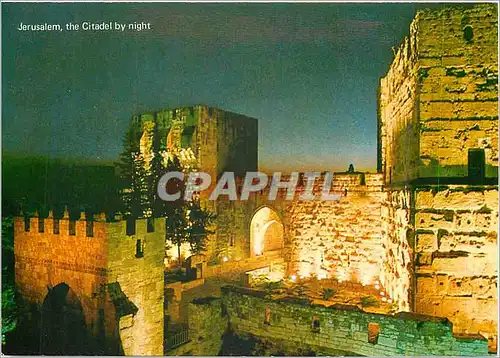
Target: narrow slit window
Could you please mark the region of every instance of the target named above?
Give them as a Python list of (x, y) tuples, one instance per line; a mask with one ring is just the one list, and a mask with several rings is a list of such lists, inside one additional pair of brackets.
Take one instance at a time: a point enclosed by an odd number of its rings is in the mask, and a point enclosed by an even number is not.
[(371, 321), (368, 325), (368, 343), (375, 344), (379, 343), (378, 342), (379, 335), (380, 331), (380, 325), (375, 323), (371, 323)]
[(30, 230), (30, 217), (28, 216), (27, 215), (24, 219), (24, 228), (25, 232), (29, 232)]
[(76, 221), (74, 220), (69, 220), (69, 235), (73, 236), (76, 235)]
[(89, 237), (93, 237), (94, 235), (94, 222), (91, 220), (87, 220), (86, 223), (86, 236)]
[(59, 219), (55, 218), (53, 220), (53, 234), (58, 234), (60, 233), (59, 228), (59, 221), (60, 223)]
[(131, 236), (135, 234), (136, 228), (136, 223), (134, 219), (132, 218), (128, 218), (126, 221), (126, 234), (127, 236)]
[(472, 27), (469, 25), (468, 25), (464, 27), (463, 32), (463, 37), (465, 41), (469, 43), (472, 42), (474, 36), (474, 32)]
[(153, 232), (154, 232), (154, 218), (147, 218), (147, 231), (148, 233)]
[(144, 255), (144, 245), (143, 240), (139, 239), (137, 239), (136, 244), (136, 258), (142, 258)]
[(38, 218), (38, 232), (40, 233), (44, 233), (44, 218)]
[(468, 154), (468, 172), (469, 180), (476, 183), (480, 183), (483, 181), (485, 174), (485, 154), (484, 149), (476, 148), (472, 148), (474, 149), (469, 149)]
[(266, 325), (270, 325), (271, 317), (271, 312), (270, 308), (266, 308), (265, 313), (264, 324)]
[(315, 332), (319, 332), (320, 330), (320, 321), (318, 317), (316, 316), (313, 317), (312, 326), (312, 331)]

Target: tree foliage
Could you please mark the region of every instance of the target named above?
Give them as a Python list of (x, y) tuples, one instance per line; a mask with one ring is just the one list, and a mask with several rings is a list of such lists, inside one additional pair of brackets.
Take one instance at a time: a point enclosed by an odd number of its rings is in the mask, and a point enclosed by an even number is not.
[(14, 253), (13, 230), (13, 218), (4, 216), (2, 219), (2, 299), (2, 314), (1, 318), (2, 334), (2, 345), (6, 344), (6, 338), (7, 334), (15, 330), (17, 323), (17, 307), (15, 299), (14, 270)]
[(157, 188), (160, 179), (165, 173), (174, 171), (183, 172), (193, 169), (189, 166), (184, 167), (179, 157), (174, 152), (169, 152), (160, 138), (156, 124), (152, 133), (152, 149), (153, 155), (147, 169), (140, 149), (140, 141), (141, 131), (132, 123), (124, 138), (124, 149), (120, 157), (118, 167), (122, 184), (122, 213), (126, 216), (135, 218), (148, 217), (162, 217), (166, 219), (166, 249), (171, 244), (177, 246), (179, 258), (182, 244), (189, 243), (192, 253), (200, 253), (206, 249), (207, 236), (213, 232), (208, 229), (216, 217), (208, 210), (201, 207), (199, 200), (185, 201), (183, 199), (185, 189), (183, 180), (171, 179), (167, 185), (167, 192), (172, 193), (181, 192), (181, 197), (177, 200), (168, 202), (159, 198)]

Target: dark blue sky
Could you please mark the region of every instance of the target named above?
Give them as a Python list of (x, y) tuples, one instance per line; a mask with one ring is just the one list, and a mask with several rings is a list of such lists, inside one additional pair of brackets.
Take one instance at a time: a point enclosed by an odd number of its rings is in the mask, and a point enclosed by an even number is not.
[[(385, 74), (393, 56), (391, 46), (397, 46), (408, 33), (409, 26), (417, 8), (428, 6), (424, 4), (213, 4), (131, 3), (127, 4), (83, 3), (52, 4), (48, 3), (3, 3), (2, 7), (3, 99), (2, 128), (3, 149), (9, 152), (106, 160), (115, 160), (122, 148), (122, 135), (133, 113), (204, 103), (259, 119), (259, 159), (261, 168), (277, 170), (306, 169), (336, 170), (347, 169), (348, 163), (354, 163), (356, 169), (373, 170), (376, 166), (376, 97), (379, 78)], [(140, 32), (24, 32), (15, 30), (21, 24), (80, 22), (84, 21), (150, 22), (153, 30)]]

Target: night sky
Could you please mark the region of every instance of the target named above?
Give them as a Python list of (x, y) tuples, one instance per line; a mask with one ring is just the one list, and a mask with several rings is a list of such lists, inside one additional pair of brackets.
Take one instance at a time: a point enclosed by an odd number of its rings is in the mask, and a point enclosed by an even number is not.
[[(181, 4), (29, 3), (3, 3), (2, 8), (2, 54), (3, 97), (2, 130), (3, 150), (11, 153), (32, 154), (106, 161), (114, 161), (122, 149), (123, 132), (134, 113), (203, 103), (259, 119), (259, 160), (261, 170), (345, 170), (351, 162), (360, 170), (374, 170), (376, 166), (376, 98), (379, 78), (384, 76), (393, 57), (391, 48), (398, 45), (407, 34), (416, 9), (430, 6), (423, 4)], [(84, 22), (150, 22), (150, 31), (100, 32), (84, 31), (40, 32), (17, 31), (18, 24), (51, 24), (79, 23)]]

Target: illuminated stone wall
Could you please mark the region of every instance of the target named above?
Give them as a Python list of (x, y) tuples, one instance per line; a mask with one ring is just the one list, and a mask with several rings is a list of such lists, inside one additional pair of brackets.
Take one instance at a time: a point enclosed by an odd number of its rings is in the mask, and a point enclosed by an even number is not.
[(379, 102), (379, 144), (380, 168), (385, 174), (386, 182), (403, 182), (419, 178), (446, 177), (466, 177), (468, 173), (468, 150), (474, 148), (485, 149), (485, 177), (498, 177), (498, 95), (497, 80), (498, 72), (497, 7), (493, 4), (483, 4), (470, 8), (450, 7), (435, 11), (419, 11), (410, 28), (410, 34), (399, 48), (386, 76), (381, 80)]
[(229, 318), (227, 314), (223, 314), (222, 302), (220, 298), (208, 297), (195, 300), (188, 305), (189, 328), (190, 340), (187, 344), (182, 345), (167, 352), (166, 355), (171, 356), (217, 356), (222, 348), (223, 340), (223, 335), (228, 329)]
[(420, 188), (415, 192), (416, 262), (416, 312), (448, 317), (454, 324), (454, 328), (460, 332), (479, 332), (487, 336), (497, 334), (498, 298), (497, 294), (498, 264), (497, 250), (498, 206), (498, 190), (496, 186), (487, 187), (451, 186)]
[(144, 133), (150, 131), (151, 122), (155, 125), (158, 131), (161, 146), (176, 152), (181, 148), (191, 148), (196, 159), (196, 165), (200, 171), (206, 172), (212, 175), (214, 181), (225, 171), (231, 171), (241, 175), (248, 171), (256, 171), (258, 164), (258, 128), (256, 119), (204, 105), (164, 110), (135, 116), (132, 122), (139, 134), (138, 141), (142, 144), (141, 151), (148, 153), (147, 145), (151, 146), (153, 142), (144, 137)]
[[(132, 123), (138, 134), (137, 139), (141, 145), (141, 152), (146, 159), (150, 153), (150, 148), (153, 143), (151, 125), (156, 126), (160, 141), (160, 147), (178, 155), (183, 163), (182, 156), (183, 150), (189, 149), (195, 157), (190, 166), (211, 175), (212, 182), (209, 188), (200, 195), (202, 205), (211, 211), (223, 215), (217, 215), (214, 229), (225, 225), (223, 209), (218, 208), (220, 202), (211, 202), (207, 200), (221, 174), (226, 171), (234, 172), (236, 176), (242, 176), (248, 171), (257, 171), (258, 163), (258, 124), (256, 119), (204, 105), (171, 109), (134, 116)], [(222, 251), (227, 251), (225, 245), (221, 245), (212, 235), (208, 242), (206, 255), (211, 259), (219, 257)], [(167, 266), (171, 262), (177, 260), (177, 248), (173, 248), (167, 252), (168, 257)], [(190, 256), (188, 247), (183, 247), (182, 256)]]
[(413, 242), (413, 230), (411, 204), (412, 192), (409, 190), (387, 190), (381, 213), (382, 221), (382, 230), (384, 254), (384, 268), (381, 272), (381, 282), (388, 294), (398, 305), (399, 311), (412, 311), (412, 307), (414, 267)]
[(104, 223), (99, 221), (94, 222), (94, 238), (86, 237), (86, 222), (84, 217), (75, 222), (76, 236), (69, 236), (69, 216), (65, 216), (59, 223), (60, 234), (53, 234), (54, 223), (52, 218), (43, 219), (43, 232), (39, 232), (39, 220), (36, 216), (30, 218), (29, 232), (25, 231), (24, 218), (16, 217), (14, 223), (15, 282), (21, 299), (19, 302), (22, 313), (31, 303), (35, 305), (40, 313), (47, 295), (53, 288), (62, 283), (66, 283), (79, 299), (90, 335), (97, 337), (99, 325), (97, 323), (99, 318), (98, 311), (105, 304), (93, 296), (107, 281), (106, 275), (107, 247), (106, 232)]
[[(164, 219), (154, 219), (154, 232), (147, 232), (146, 220), (137, 220), (135, 234), (131, 236), (126, 235), (126, 222), (122, 221), (107, 224), (108, 249), (107, 278), (109, 283), (118, 282), (124, 295), (139, 309), (132, 315), (125, 315), (119, 320), (120, 336), (125, 355), (163, 355), (164, 311), (164, 253), (165, 223)], [(140, 253), (138, 256), (138, 240), (140, 240)]]
[(378, 126), (379, 170), (384, 173), (385, 181), (387, 183), (409, 180), (416, 177), (419, 158), (418, 139), (419, 129), (417, 112), (418, 108), (418, 70), (416, 48), (417, 41), (416, 36), (416, 25), (414, 21), (410, 28), (410, 36), (404, 39), (403, 43), (397, 51), (394, 59), (385, 77), (381, 79), (379, 91)]
[(326, 201), (319, 199), (312, 201), (295, 201), (291, 203), (287, 211), (289, 215), (289, 230), (291, 250), (291, 263), (292, 271), (298, 275), (307, 277), (313, 275), (319, 278), (334, 277), (342, 281), (354, 281), (369, 284), (377, 281), (383, 268), (384, 254), (382, 243), (381, 203), (384, 197), (379, 174), (364, 174), (365, 183), (361, 183), (363, 175), (359, 174), (335, 174), (331, 192), (338, 192), (341, 196), (340, 200)]
[[(381, 81), (379, 90), (378, 127), (379, 170), (384, 174), (387, 196), (383, 211), (386, 258), (385, 283), (387, 290), (399, 297), (408, 297), (407, 302), (400, 308), (447, 317), (453, 322), (455, 331), (482, 334), (489, 337), (497, 335), (497, 224), (498, 208), (496, 179), (498, 175), (498, 24), (496, 4), (477, 4), (473, 6), (447, 6), (438, 10), (423, 10), (418, 12), (410, 27), (409, 35), (398, 49), (386, 75)], [(484, 150), (484, 171), (478, 175), (470, 174), (473, 168), (481, 167), (480, 160), (469, 163), (469, 150)]]
[[(498, 36), (497, 5), (489, 4), (476, 6), (470, 9), (451, 8), (446, 10), (421, 12), (417, 18), (418, 26), (418, 47), (420, 84), (419, 91), (420, 153), (419, 177), (467, 176), (468, 156), (468, 148), (481, 148), (485, 150), (486, 168), (486, 177), (498, 177), (498, 88), (497, 84), (498, 68)], [(468, 28), (472, 36), (468, 38)]]
[[(22, 307), (33, 305), (40, 311), (49, 291), (60, 284), (66, 284), (82, 306), (87, 331), (92, 338), (87, 351), (96, 354), (163, 355), (163, 284), (164, 220), (155, 220), (155, 232), (147, 233), (145, 220), (137, 220), (136, 235), (126, 236), (126, 225), (125, 221), (107, 222), (102, 214), (94, 218), (92, 235), (87, 234), (87, 221), (83, 215), (75, 224), (75, 235), (70, 235), (69, 230), (70, 222), (67, 214), (59, 222), (59, 233), (54, 235), (54, 222), (52, 218), (43, 219), (43, 232), (39, 232), (39, 218), (31, 217), (29, 231), (25, 231), (24, 218), (16, 217), (15, 222), (14, 241), (15, 249), (16, 285), (19, 291)], [(138, 255), (137, 239), (141, 239), (141, 254)]]
[[(192, 303), (198, 306), (197, 315), (201, 316), (200, 310), (220, 318), (223, 312), (227, 315), (230, 330), (240, 337), (256, 337), (263, 341), (282, 343), (278, 346), (286, 356), (298, 352), (298, 348), (310, 350), (318, 355), (336, 355), (347, 352), (367, 356), (396, 356), (409, 355), (420, 356), (433, 355), (482, 356), (487, 355), (488, 344), (485, 339), (477, 335), (463, 336), (453, 336), (452, 325), (447, 319), (417, 314), (404, 313), (393, 316), (363, 312), (355, 306), (335, 305), (328, 308), (320, 305), (313, 305), (307, 300), (281, 298), (275, 300), (262, 292), (246, 289), (226, 286), (221, 289), (222, 295), (220, 301), (216, 299), (212, 305)], [(216, 324), (217, 334), (207, 334), (206, 328), (200, 327), (191, 332), (194, 339), (199, 337), (216, 340), (225, 324)], [(375, 342), (369, 343), (369, 324), (378, 325), (379, 332)], [(313, 319), (320, 320), (317, 329), (313, 329)], [(268, 324), (265, 323), (266, 310), (270, 311)], [(214, 310), (220, 304), (221, 311)], [(207, 355), (215, 352), (211, 351), (203, 354)]]
[[(279, 221), (281, 225), (274, 225), (274, 229), (283, 231), (283, 249), (281, 255), (288, 264), (287, 274), (295, 274), (302, 276), (335, 277), (345, 281), (356, 281), (368, 284), (378, 280), (381, 275), (385, 254), (383, 243), (381, 209), (386, 194), (382, 190), (382, 178), (381, 174), (365, 173), (335, 173), (330, 191), (339, 195), (341, 200), (325, 201), (320, 198), (325, 176), (317, 179), (312, 192), (317, 195), (316, 200), (304, 201), (299, 198), (304, 188), (303, 183), (299, 183), (294, 200), (284, 200), (285, 191), (280, 191), (276, 200), (268, 201), (268, 189), (250, 196), (249, 201), (235, 201), (219, 200), (218, 205), (220, 223), (217, 234), (221, 255), (228, 257), (230, 261), (245, 259), (255, 254), (251, 242), (252, 221), (266, 208), (272, 209), (272, 219)], [(267, 250), (264, 246), (264, 257)]]

